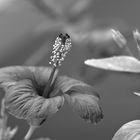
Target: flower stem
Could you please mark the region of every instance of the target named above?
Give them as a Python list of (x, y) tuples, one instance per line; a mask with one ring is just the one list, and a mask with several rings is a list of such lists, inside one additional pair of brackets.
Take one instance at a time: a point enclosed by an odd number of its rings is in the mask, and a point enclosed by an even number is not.
[(1, 112), (1, 117), (4, 117), (5, 115), (5, 108), (4, 101), (5, 103), (4, 97), (1, 102), (1, 109), (0, 114)]
[(56, 66), (54, 66), (50, 75), (50, 77), (46, 86), (43, 93), (43, 97), (48, 98), (49, 98), (50, 93), (49, 92), (51, 88), (49, 87), (51, 87), (53, 78), (56, 70)]
[(5, 138), (5, 134), (7, 122), (7, 116), (5, 112), (5, 102), (4, 104), (5, 100), (4, 97), (1, 102), (1, 107), (0, 114), (2, 118), (2, 122), (3, 121), (1, 128), (2, 126), (1, 131), (1, 139), (3, 140)]
[(29, 140), (31, 137), (33, 133), (37, 127), (35, 126), (30, 126), (30, 127), (28, 131), (23, 140)]

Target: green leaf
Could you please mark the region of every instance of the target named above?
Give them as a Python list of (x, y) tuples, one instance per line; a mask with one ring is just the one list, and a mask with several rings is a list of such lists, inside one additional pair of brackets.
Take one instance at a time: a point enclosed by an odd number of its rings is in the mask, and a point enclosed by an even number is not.
[(140, 120), (135, 120), (130, 122), (129, 122), (123, 125), (115, 134), (112, 140), (140, 140)]
[(129, 56), (115, 56), (113, 57), (106, 58), (96, 59), (90, 59), (85, 61), (85, 64), (93, 67), (100, 68), (102, 69), (115, 71), (126, 72), (139, 73), (140, 71), (140, 61), (137, 59), (133, 57)]
[(95, 123), (99, 122), (103, 117), (102, 110), (99, 103), (99, 94), (90, 86), (80, 81), (67, 77), (59, 77), (56, 82), (57, 86), (61, 89), (64, 94), (64, 96), (67, 101), (75, 113), (76, 113), (83, 119), (88, 122)]

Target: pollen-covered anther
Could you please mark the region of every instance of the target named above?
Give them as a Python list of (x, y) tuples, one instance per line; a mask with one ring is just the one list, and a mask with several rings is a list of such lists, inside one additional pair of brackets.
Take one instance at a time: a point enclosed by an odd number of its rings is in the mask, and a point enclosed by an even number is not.
[(69, 35), (67, 34), (61, 34), (56, 38), (55, 43), (53, 46), (52, 56), (50, 57), (51, 61), (50, 60), (49, 64), (53, 64), (56, 68), (56, 66), (60, 66), (62, 61), (64, 61), (64, 59), (66, 56), (66, 55), (70, 50), (72, 45), (71, 44), (71, 40)]

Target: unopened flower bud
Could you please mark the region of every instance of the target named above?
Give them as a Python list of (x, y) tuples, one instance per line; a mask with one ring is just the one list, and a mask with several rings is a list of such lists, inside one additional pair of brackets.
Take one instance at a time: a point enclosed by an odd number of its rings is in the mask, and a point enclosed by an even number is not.
[(140, 33), (137, 28), (134, 32), (133, 30), (133, 36), (135, 40), (140, 40)]
[(121, 48), (126, 45), (127, 41), (123, 35), (117, 30), (111, 29), (112, 33), (112, 37), (113, 39), (117, 44), (120, 48)]
[(137, 48), (140, 52), (140, 33), (137, 28), (134, 32), (133, 30), (133, 36), (136, 42)]

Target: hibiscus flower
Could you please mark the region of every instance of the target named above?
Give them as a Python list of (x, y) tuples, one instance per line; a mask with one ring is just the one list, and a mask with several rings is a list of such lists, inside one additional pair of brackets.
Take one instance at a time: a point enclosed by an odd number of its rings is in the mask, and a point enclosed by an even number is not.
[(63, 105), (65, 100), (66, 100), (75, 112), (82, 118), (88, 122), (95, 123), (99, 122), (103, 117), (103, 116), (99, 101), (100, 99), (99, 94), (95, 91), (93, 87), (81, 81), (65, 76), (58, 76), (58, 66), (60, 66), (66, 55), (70, 49), (71, 45), (71, 41), (68, 34), (60, 34), (57, 38), (55, 42), (51, 58), (51, 63), (54, 67), (46, 67), (24, 66), (13, 66), (5, 67), (0, 69), (0, 85), (4, 88), (5, 94), (5, 105), (9, 113), (20, 119), (26, 119), (31, 126), (40, 126), (47, 118), (51, 116), (55, 113), (60, 109), (61, 109)]

